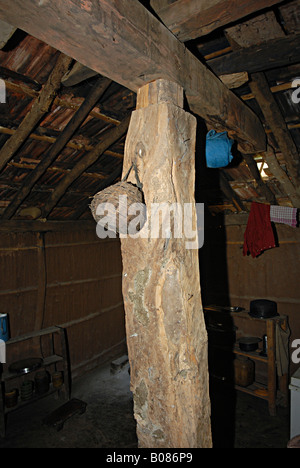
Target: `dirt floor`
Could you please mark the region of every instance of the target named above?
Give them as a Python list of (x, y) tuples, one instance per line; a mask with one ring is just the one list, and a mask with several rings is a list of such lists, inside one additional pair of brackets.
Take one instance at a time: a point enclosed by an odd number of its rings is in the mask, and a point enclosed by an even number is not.
[[(43, 424), (43, 419), (64, 403), (53, 396), (48, 396), (38, 401), (8, 415), (6, 438), (0, 440), (0, 448), (116, 448), (137, 449), (137, 442), (133, 412), (132, 395), (130, 391), (130, 376), (126, 366), (115, 374), (111, 372), (111, 362), (92, 372), (73, 383), (72, 390), (72, 397), (87, 403), (85, 414), (77, 414), (68, 419), (60, 431)], [(275, 417), (269, 416), (267, 402), (240, 392), (230, 394), (219, 388), (214, 390), (212, 396), (212, 423), (214, 443), (214, 448), (286, 448), (289, 440), (289, 409), (280, 407)]]

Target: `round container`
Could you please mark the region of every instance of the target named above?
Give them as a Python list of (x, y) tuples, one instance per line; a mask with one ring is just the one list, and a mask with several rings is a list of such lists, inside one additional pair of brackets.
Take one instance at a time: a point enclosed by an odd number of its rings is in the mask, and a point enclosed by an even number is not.
[(61, 388), (64, 382), (63, 373), (64, 372), (57, 372), (52, 375), (52, 383), (54, 388), (57, 389)]
[(239, 346), (242, 351), (247, 352), (251, 352), (256, 351), (259, 346), (259, 344), (262, 340), (258, 337), (243, 337), (238, 340)]
[(249, 315), (255, 318), (259, 318), (264, 319), (275, 317), (279, 315), (277, 311), (277, 304), (276, 302), (264, 299), (257, 299), (259, 300), (254, 300), (250, 302), (250, 310)]
[(40, 395), (47, 393), (49, 390), (49, 376), (47, 372), (45, 371), (39, 371), (41, 372), (37, 372), (35, 376), (35, 392)]
[[(114, 231), (118, 234), (128, 234), (128, 227), (131, 221), (136, 218), (137, 214), (129, 215), (129, 209), (131, 206), (137, 210), (141, 215), (141, 219), (138, 230), (141, 230), (145, 223), (147, 218), (145, 205), (143, 203), (143, 194), (141, 190), (133, 184), (122, 181), (111, 186), (96, 194), (93, 199), (90, 206), (92, 214), (96, 222), (103, 228), (107, 226), (110, 231)], [(102, 216), (106, 213), (105, 217)]]
[(24, 381), (22, 384), (20, 391), (21, 400), (24, 401), (31, 399), (33, 395), (34, 382), (29, 380), (28, 381)]
[(254, 362), (246, 357), (240, 356), (238, 356), (234, 361), (234, 369), (235, 381), (236, 385), (243, 386), (241, 387), (246, 387), (250, 385), (254, 382), (254, 378), (255, 366)]
[(9, 372), (13, 373), (22, 374), (28, 374), (31, 372), (40, 368), (43, 362), (44, 361), (40, 358), (27, 358), (29, 359), (22, 360), (14, 363), (9, 366)]
[(16, 406), (18, 401), (18, 390), (16, 389), (14, 389), (10, 391), (5, 393), (5, 406), (8, 408), (12, 408)]

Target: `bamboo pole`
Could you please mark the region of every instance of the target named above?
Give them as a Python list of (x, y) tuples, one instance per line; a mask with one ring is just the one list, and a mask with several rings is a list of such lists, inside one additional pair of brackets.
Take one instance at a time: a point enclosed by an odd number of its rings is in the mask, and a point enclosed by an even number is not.
[[(15, 93), (22, 94), (34, 98), (38, 97), (38, 92), (26, 85), (13, 83), (7, 80), (4, 80), (5, 82), (6, 89)], [(77, 111), (80, 107), (81, 104), (78, 104), (78, 102), (73, 102), (62, 97), (57, 96), (54, 100), (53, 105), (59, 107), (70, 109)], [(103, 114), (100, 110), (95, 109), (90, 112), (91, 117), (116, 125), (120, 123), (120, 121), (116, 119)]]
[[(74, 149), (78, 151), (92, 151), (96, 146), (81, 143), (70, 140), (66, 145), (66, 147)], [(57, 138), (44, 135), (38, 135), (33, 133), (28, 137), (31, 139), (52, 144), (56, 143)], [(11, 129), (6, 127), (0, 126), (0, 133), (10, 135), (14, 135), (17, 130)], [(110, 156), (118, 158), (123, 160), (123, 154), (108, 150), (106, 153)], [(39, 160), (32, 160), (31, 162), (34, 164), (38, 164)], [(116, 124), (119, 125), (120, 121), (116, 121)]]

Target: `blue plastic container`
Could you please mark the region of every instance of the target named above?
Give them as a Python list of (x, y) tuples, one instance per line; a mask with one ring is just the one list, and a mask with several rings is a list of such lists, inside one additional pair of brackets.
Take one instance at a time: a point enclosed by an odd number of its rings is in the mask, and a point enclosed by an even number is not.
[(8, 322), (8, 318), (7, 314), (0, 314), (0, 340), (7, 342), (9, 339)]
[(229, 165), (233, 159), (232, 153), (231, 152), (234, 141), (228, 138), (227, 132), (217, 133), (214, 129), (207, 133), (206, 142), (206, 162), (208, 168), (220, 168), (225, 167)]

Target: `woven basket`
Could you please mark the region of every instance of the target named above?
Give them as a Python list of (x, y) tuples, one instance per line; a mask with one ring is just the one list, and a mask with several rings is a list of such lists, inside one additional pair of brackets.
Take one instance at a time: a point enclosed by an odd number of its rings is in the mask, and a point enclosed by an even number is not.
[[(95, 195), (90, 206), (92, 214), (96, 222), (101, 224), (105, 227), (101, 222), (102, 216), (97, 216), (97, 209), (101, 203), (106, 211), (105, 217), (106, 219), (105, 225), (114, 226), (115, 220), (116, 218), (116, 228), (115, 232), (118, 234), (128, 234), (128, 225), (137, 215), (141, 215), (141, 221), (137, 227), (137, 231), (141, 230), (146, 221), (146, 210), (143, 201), (143, 192), (136, 186), (123, 180), (123, 181), (115, 184), (103, 190)], [(136, 204), (139, 211), (139, 214), (129, 215), (127, 212), (132, 204)], [(124, 199), (119, 197), (123, 197), (127, 196), (127, 208), (125, 210)]]

